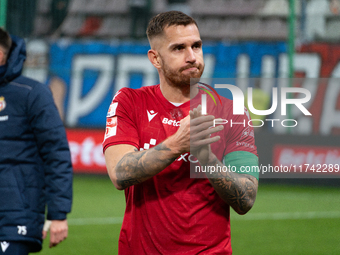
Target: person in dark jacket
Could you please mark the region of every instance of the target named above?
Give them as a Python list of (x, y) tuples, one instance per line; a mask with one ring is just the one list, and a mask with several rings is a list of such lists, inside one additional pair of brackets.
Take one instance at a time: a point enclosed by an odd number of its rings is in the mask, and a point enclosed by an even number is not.
[(10, 35), (4, 30), (0, 28), (0, 245), (0, 254), (25, 254), (40, 251), (42, 247), (42, 239), (47, 235), (43, 228), (45, 217), (45, 209), (47, 209), (47, 220), (50, 220), (50, 247), (55, 246), (66, 238), (68, 233), (67, 214), (71, 211), (72, 197), (72, 167), (70, 153), (64, 127), (52, 98), (52, 94), (47, 86), (21, 75), (22, 70), (26, 55), (25, 43), (23, 39)]

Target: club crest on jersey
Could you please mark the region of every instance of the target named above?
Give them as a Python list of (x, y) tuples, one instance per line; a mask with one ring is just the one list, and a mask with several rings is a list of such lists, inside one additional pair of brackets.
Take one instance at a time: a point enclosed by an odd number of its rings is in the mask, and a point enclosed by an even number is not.
[(6, 106), (6, 102), (4, 97), (2, 95), (0, 98), (0, 111), (4, 110)]

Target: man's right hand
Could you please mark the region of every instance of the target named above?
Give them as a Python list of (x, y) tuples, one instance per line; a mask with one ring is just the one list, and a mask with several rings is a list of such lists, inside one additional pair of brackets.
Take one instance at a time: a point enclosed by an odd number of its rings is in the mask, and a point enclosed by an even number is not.
[(49, 248), (51, 248), (55, 246), (67, 238), (68, 234), (68, 224), (66, 219), (64, 220), (57, 220), (47, 221), (49, 226), (47, 227), (45, 227), (47, 224), (45, 223), (43, 231), (42, 234), (43, 239), (45, 239), (47, 235), (47, 232), (50, 231), (50, 241)]
[(207, 146), (219, 140), (220, 136), (210, 137), (211, 134), (221, 131), (224, 127), (222, 125), (214, 127), (212, 127), (214, 123), (214, 116), (210, 115), (201, 115), (201, 107), (199, 107), (192, 110), (194, 111), (190, 111), (189, 115), (180, 121), (180, 126), (176, 133), (172, 136), (165, 140), (164, 143), (175, 153), (181, 154), (190, 151), (194, 155), (200, 150), (204, 148), (209, 149)]

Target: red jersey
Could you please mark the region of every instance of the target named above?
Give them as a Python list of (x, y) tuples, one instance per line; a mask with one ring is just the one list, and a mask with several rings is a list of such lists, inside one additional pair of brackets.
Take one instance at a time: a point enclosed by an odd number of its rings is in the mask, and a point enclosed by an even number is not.
[[(190, 178), (190, 162), (195, 162), (195, 158), (189, 153), (184, 153), (165, 169), (148, 180), (125, 189), (126, 203), (126, 208), (119, 240), (119, 254), (231, 254), (230, 225), (229, 207), (217, 194), (207, 178)], [(159, 85), (136, 89), (122, 88), (115, 96), (108, 111), (106, 132), (103, 144), (104, 150), (110, 146), (118, 144), (129, 144), (135, 146), (139, 151), (151, 148), (175, 133), (179, 127), (179, 121), (188, 115), (190, 108), (190, 101), (177, 107), (164, 98)], [(221, 162), (224, 156), (233, 151), (248, 151), (256, 155), (256, 148), (254, 144), (254, 134), (252, 128), (241, 125), (231, 127), (227, 124), (224, 129), (213, 135), (220, 135), (222, 139), (211, 145), (212, 150)], [(240, 123), (248, 119), (247, 115), (232, 116), (232, 101), (222, 97), (222, 107), (216, 107), (208, 95), (207, 106), (208, 114), (234, 120)], [(196, 99), (204, 92), (200, 91)]]

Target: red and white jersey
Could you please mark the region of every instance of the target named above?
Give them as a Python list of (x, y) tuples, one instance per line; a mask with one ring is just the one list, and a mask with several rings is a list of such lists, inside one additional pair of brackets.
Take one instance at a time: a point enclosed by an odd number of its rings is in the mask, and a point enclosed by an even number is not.
[[(170, 165), (158, 174), (142, 183), (134, 185), (125, 189), (126, 203), (126, 209), (119, 240), (119, 254), (231, 254), (230, 225), (229, 206), (219, 197), (207, 178), (190, 178), (190, 162), (194, 162), (195, 158), (189, 153), (184, 153)], [(122, 88), (115, 96), (110, 106), (107, 116), (107, 126), (103, 144), (104, 150), (110, 146), (120, 144), (129, 144), (134, 146), (139, 150), (145, 150), (153, 147), (175, 133), (179, 127), (179, 121), (189, 114), (190, 102), (185, 103), (177, 107), (164, 98), (159, 85), (136, 89)], [(227, 125), (223, 130), (215, 134), (221, 136), (220, 140), (211, 146), (212, 150), (221, 161), (226, 154), (235, 151), (248, 151), (256, 155), (253, 128), (241, 125), (231, 126)], [(208, 114), (225, 119), (232, 119), (236, 122), (249, 122), (246, 115), (232, 116), (232, 101), (222, 97), (222, 106), (217, 107), (208, 95), (207, 100)], [(197, 106), (200, 101), (201, 94), (206, 92), (200, 92), (191, 103), (193, 108), (193, 103), (197, 98)]]

